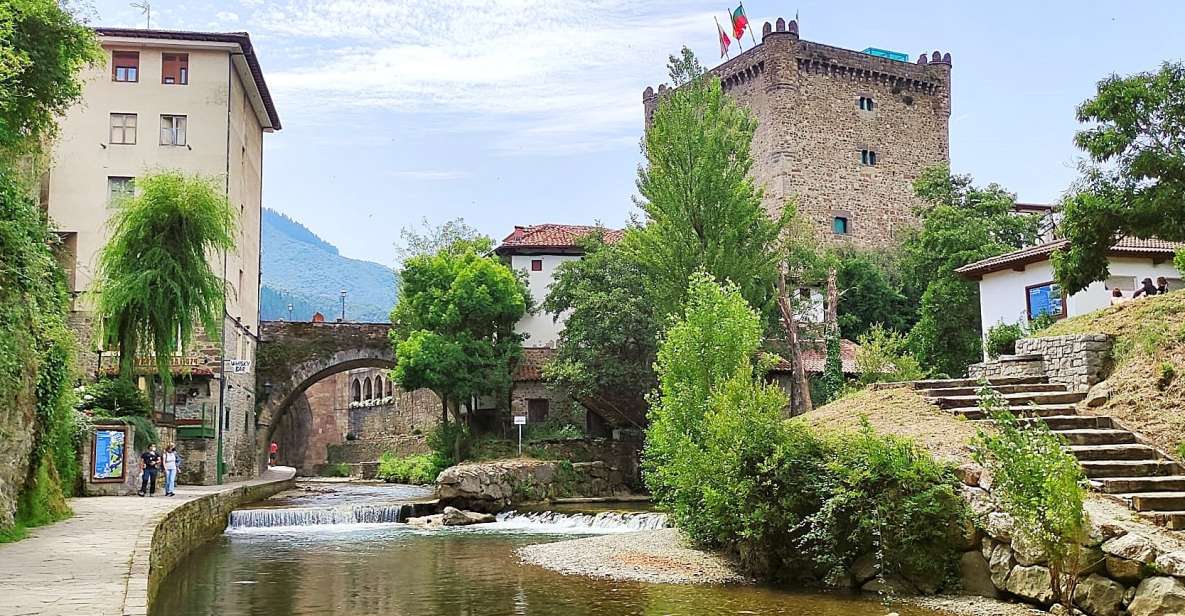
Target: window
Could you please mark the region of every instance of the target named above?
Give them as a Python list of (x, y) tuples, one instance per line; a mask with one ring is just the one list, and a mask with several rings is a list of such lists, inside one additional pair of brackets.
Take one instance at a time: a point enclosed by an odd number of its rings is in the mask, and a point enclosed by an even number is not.
[(354, 379), (352, 383), (352, 393), (351, 397), (353, 402), (361, 402), (361, 387), (360, 383), (358, 379)]
[(531, 271), (542, 271), (543, 267), (543, 261), (540, 259), (533, 259), (531, 262)]
[(1066, 300), (1059, 285), (1054, 282), (1049, 282), (1030, 286), (1025, 288), (1028, 319), (1032, 320), (1039, 316), (1047, 314), (1059, 319), (1066, 316)]
[(861, 150), (861, 164), (867, 166), (875, 166), (877, 163), (877, 155), (875, 151), (869, 150)]
[(527, 399), (528, 413), (528, 421), (532, 423), (542, 422), (547, 419), (549, 412), (549, 399)]
[(108, 206), (117, 205), (134, 196), (134, 178), (130, 177), (108, 176)]
[(849, 222), (848, 218), (840, 216), (833, 217), (833, 233), (839, 235), (847, 235), (849, 232)]
[(138, 82), (139, 52), (129, 51), (113, 51), (112, 76), (113, 81), (122, 82)]
[(859, 97), (858, 102), (859, 109), (865, 111), (873, 111), (875, 107), (875, 103), (873, 99), (869, 97)]
[(186, 145), (186, 130), (187, 120), (186, 116), (174, 115), (161, 115), (161, 126), (160, 145), (182, 146)]
[(162, 55), (162, 83), (170, 85), (188, 85), (188, 54), (173, 54), (167, 53)]
[(136, 142), (137, 114), (113, 113), (110, 116), (110, 127), (109, 144), (119, 144), (134, 145)]
[(363, 400), (371, 400), (373, 397), (373, 384), (371, 379), (368, 377), (364, 380), (363, 391)]

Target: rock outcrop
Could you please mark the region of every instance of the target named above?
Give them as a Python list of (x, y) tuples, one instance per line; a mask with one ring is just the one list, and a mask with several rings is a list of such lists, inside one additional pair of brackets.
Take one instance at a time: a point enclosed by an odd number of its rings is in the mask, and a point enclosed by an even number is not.
[(571, 463), (563, 461), (543, 461), (527, 459), (512, 459), (483, 463), (470, 463), (447, 468), (437, 479), (437, 496), (442, 504), (483, 512), (494, 513), (522, 503), (538, 502), (563, 497), (606, 497), (629, 495), (621, 472), (601, 462)]
[(462, 510), (450, 506), (444, 508), (442, 513), (419, 517), (408, 518), (407, 523), (412, 526), (423, 528), (435, 528), (455, 526), (463, 526), (493, 522), (497, 520), (494, 515)]

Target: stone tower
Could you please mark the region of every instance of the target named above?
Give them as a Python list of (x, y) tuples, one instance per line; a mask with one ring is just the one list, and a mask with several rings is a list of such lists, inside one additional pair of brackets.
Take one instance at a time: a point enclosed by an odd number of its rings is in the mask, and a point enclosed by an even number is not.
[[(710, 71), (721, 79), (724, 90), (753, 112), (758, 124), (752, 148), (754, 178), (765, 190), (764, 206), (775, 213), (792, 199), (821, 239), (870, 249), (898, 244), (901, 232), (915, 224), (913, 182), (925, 168), (949, 161), (950, 54), (921, 55), (915, 64), (800, 40), (797, 22), (778, 19), (775, 24), (764, 23), (761, 43)], [(660, 85), (657, 91), (647, 87), (643, 95), (647, 125), (668, 88)]]

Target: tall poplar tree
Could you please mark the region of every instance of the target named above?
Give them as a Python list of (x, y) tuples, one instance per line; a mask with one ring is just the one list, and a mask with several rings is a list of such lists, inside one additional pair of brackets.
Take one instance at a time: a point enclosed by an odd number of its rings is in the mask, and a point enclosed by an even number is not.
[(641, 198), (636, 201), (644, 215), (644, 225), (629, 229), (622, 247), (648, 272), (660, 316), (679, 313), (687, 298), (689, 275), (702, 269), (719, 281), (733, 282), (747, 302), (767, 314), (773, 310), (778, 262), (784, 256), (778, 240), (794, 209), (788, 207), (775, 219), (762, 206), (762, 192), (748, 176), (752, 163), (750, 148), (757, 124), (749, 112), (724, 93), (719, 78), (706, 72), (686, 46), (680, 56), (669, 57), (669, 73), (675, 88), (660, 101), (644, 139), (645, 165), (639, 169), (637, 185)]

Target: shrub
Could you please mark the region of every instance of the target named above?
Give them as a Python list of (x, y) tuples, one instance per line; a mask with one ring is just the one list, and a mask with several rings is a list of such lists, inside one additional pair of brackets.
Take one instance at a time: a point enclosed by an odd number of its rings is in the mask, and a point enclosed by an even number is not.
[(876, 382), (892, 382), (917, 380), (924, 377), (924, 373), (915, 357), (909, 353), (907, 340), (904, 335), (887, 329), (878, 323), (858, 338), (859, 348), (855, 360), (860, 383), (865, 385)]
[(328, 464), (321, 468), (320, 475), (326, 477), (351, 477), (351, 467), (348, 463)]
[(1175, 365), (1169, 361), (1163, 361), (1158, 365), (1157, 372), (1157, 385), (1160, 390), (1166, 389), (1172, 382), (1176, 375)]
[(114, 417), (137, 416), (150, 417), (152, 410), (149, 400), (139, 388), (129, 380), (117, 378), (105, 378), (83, 388), (79, 408), (102, 417)]
[(420, 485), (434, 483), (439, 473), (448, 466), (438, 453), (420, 454), (415, 454), (399, 458), (390, 452), (385, 452), (380, 458), (376, 477), (390, 483), (402, 483)]
[(1031, 336), (1036, 334), (1048, 328), (1057, 322), (1057, 319), (1050, 313), (1046, 312), (1041, 314), (1029, 321), (1028, 328), (1028, 335)]
[(1084, 560), (1088, 529), (1084, 503), (1086, 492), (1086, 479), (1076, 458), (1064, 449), (1065, 442), (1042, 421), (1022, 422), (1008, 411), (1008, 404), (1000, 394), (986, 386), (979, 390), (980, 408), (993, 419), (997, 430), (993, 435), (980, 430), (974, 442), (974, 458), (991, 471), (993, 479), (993, 495), (1016, 523), (1013, 532), (1048, 555), (1052, 590), (1056, 601), (1069, 609), (1079, 579), (1088, 565)]
[(458, 422), (438, 424), (428, 435), (426, 444), (449, 466), (459, 463), (469, 457), (471, 446), (470, 432), (467, 426)]
[(988, 357), (994, 359), (1002, 355), (1011, 355), (1016, 353), (1016, 341), (1025, 336), (1025, 329), (1019, 324), (1006, 324), (1001, 322), (989, 328), (985, 343)]
[(547, 440), (559, 440), (580, 439), (586, 436), (585, 431), (579, 426), (563, 418), (550, 418), (542, 422), (527, 425), (524, 431), (524, 442), (531, 442)]

